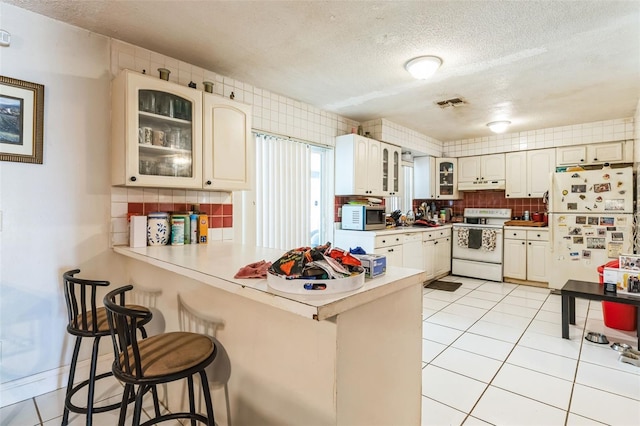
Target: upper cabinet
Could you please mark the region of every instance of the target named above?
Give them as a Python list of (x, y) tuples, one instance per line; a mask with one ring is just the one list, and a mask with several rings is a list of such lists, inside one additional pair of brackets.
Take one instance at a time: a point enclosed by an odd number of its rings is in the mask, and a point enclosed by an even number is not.
[(206, 111), (204, 117), (204, 138), (203, 128), (203, 92), (143, 74), (125, 70), (112, 82), (112, 184), (129, 186), (223, 190), (249, 189), (247, 161), (249, 152), (248, 145), (250, 134), (250, 106), (234, 102), (213, 94), (206, 94)]
[(386, 143), (354, 134), (349, 134), (336, 137), (335, 156), (335, 195), (353, 195), (376, 196), (399, 195), (400, 187), (400, 148)]
[(203, 153), (204, 157), (203, 180), (203, 188), (210, 189), (243, 190), (250, 189), (249, 169), (248, 165), (250, 156), (253, 151), (249, 146), (251, 139), (251, 106), (219, 96), (204, 92), (204, 99), (204, 140)]
[(597, 144), (569, 146), (556, 148), (556, 152), (557, 166), (583, 165), (609, 163), (633, 162), (632, 144), (624, 141), (604, 143)]
[(456, 158), (435, 158), (435, 180), (436, 178), (435, 187), (435, 199), (444, 199), (448, 200), (459, 199), (457, 172), (458, 164)]
[(414, 198), (419, 199), (435, 199), (436, 197), (435, 185), (436, 177), (435, 157), (429, 156), (422, 156), (420, 157), (414, 157), (414, 167), (413, 171), (414, 181)]
[(383, 195), (392, 196), (400, 195), (401, 165), (401, 148), (397, 146), (385, 143), (381, 143), (382, 169), (382, 185)]
[(547, 149), (506, 153), (506, 171), (505, 196), (511, 198), (538, 198), (543, 197), (544, 193), (549, 189), (549, 176), (555, 169), (555, 149), (551, 148)]
[(458, 158), (458, 182), (462, 183), (465, 182), (503, 180), (505, 179), (505, 154), (493, 154), (491, 155), (464, 157)]
[(202, 187), (202, 96), (200, 91), (148, 76), (125, 70), (113, 81), (112, 92), (112, 184), (151, 187), (184, 188)]

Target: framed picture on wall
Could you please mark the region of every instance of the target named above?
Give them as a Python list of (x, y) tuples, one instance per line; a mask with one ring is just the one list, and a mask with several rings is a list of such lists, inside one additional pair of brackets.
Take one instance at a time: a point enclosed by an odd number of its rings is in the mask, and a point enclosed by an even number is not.
[(44, 85), (28, 82), (0, 75), (0, 160), (27, 163), (43, 164), (43, 139)]

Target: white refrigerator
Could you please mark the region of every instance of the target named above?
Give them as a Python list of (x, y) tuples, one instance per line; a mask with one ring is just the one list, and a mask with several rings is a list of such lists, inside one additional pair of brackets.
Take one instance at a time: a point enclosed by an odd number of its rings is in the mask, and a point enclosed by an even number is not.
[(597, 267), (617, 258), (621, 254), (633, 253), (634, 204), (633, 167), (623, 168), (603, 168), (599, 170), (564, 172), (552, 173), (551, 189), (549, 199), (549, 216), (551, 255), (551, 265), (549, 279), (549, 288), (559, 289), (570, 279), (598, 282), (599, 278)]

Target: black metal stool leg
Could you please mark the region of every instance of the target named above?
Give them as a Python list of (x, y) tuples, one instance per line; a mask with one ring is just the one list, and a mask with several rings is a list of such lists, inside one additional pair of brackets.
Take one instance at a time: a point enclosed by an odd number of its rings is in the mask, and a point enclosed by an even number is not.
[(123, 396), (121, 404), (120, 414), (119, 417), (118, 426), (124, 426), (125, 422), (127, 409), (129, 400), (133, 395), (134, 389), (133, 385), (126, 384), (123, 392)]
[(87, 410), (87, 426), (92, 426), (92, 420), (94, 399), (96, 378), (97, 361), (98, 355), (100, 336), (96, 336), (94, 340), (92, 355), (91, 360), (90, 373), (88, 387)]
[(64, 410), (63, 413), (62, 426), (66, 426), (68, 423), (69, 414), (70, 412), (68, 406), (67, 399), (70, 399), (71, 392), (73, 385), (77, 361), (81, 344), (81, 337), (77, 336), (74, 346), (74, 349), (70, 366), (67, 390), (65, 398)]
[(207, 413), (207, 421), (208, 426), (215, 426), (214, 413), (211, 400), (211, 396), (208, 381), (206, 375), (206, 373), (203, 369), (200, 373), (200, 380), (202, 385), (202, 389), (204, 394)]
[(143, 402), (143, 396), (145, 392), (146, 385), (139, 385), (136, 397), (134, 408), (134, 415), (132, 423), (133, 426), (137, 426), (140, 425), (141, 418), (141, 414)]
[[(196, 414), (195, 403), (194, 387), (193, 380), (193, 376), (189, 375), (187, 379), (188, 380), (189, 396), (189, 401), (190, 413), (192, 414)], [(192, 419), (191, 420), (191, 425), (194, 426), (196, 425), (196, 420)]]
[(152, 396), (153, 396), (154, 408), (156, 417), (160, 417), (161, 413), (160, 412), (159, 402), (157, 390), (157, 386), (153, 385), (151, 388)]

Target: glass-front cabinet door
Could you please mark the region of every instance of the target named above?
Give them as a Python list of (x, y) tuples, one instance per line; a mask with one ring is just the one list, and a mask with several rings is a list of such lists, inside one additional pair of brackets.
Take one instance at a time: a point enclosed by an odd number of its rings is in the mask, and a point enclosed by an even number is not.
[(400, 161), (401, 151), (400, 147), (384, 143), (382, 143), (381, 151), (382, 153), (382, 182), (383, 188), (382, 188), (384, 195), (394, 196), (399, 195), (400, 185)]
[(457, 160), (453, 158), (436, 158), (436, 199), (458, 199), (459, 197), (457, 185), (458, 185), (457, 172)]
[(153, 77), (126, 70), (114, 80), (112, 97), (113, 101), (112, 111), (113, 135), (113, 183), (117, 185), (171, 187), (202, 187), (202, 92)]

